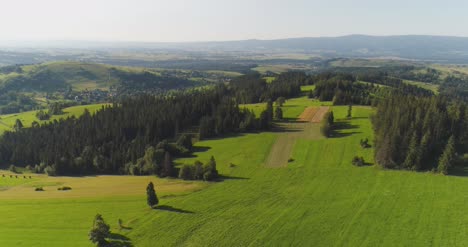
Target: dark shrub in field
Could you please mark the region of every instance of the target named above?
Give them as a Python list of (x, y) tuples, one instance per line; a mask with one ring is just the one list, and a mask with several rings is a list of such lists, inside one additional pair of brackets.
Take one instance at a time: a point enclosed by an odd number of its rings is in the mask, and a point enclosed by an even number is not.
[(62, 186), (64, 187), (59, 187), (58, 190), (67, 191), (65, 190), (70, 190), (73, 188), (66, 186)]

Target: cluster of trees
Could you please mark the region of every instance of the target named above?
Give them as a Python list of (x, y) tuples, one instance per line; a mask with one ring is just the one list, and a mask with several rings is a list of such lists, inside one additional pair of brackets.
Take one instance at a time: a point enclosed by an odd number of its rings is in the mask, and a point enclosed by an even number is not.
[(379, 103), (373, 122), (375, 133), (375, 160), (384, 167), (389, 168), (420, 170), (437, 170), (442, 173), (446, 174), (451, 166), (456, 163), (457, 153), (465, 153), (468, 149), (468, 109), (465, 103), (440, 96), (420, 97), (395, 92)]
[(49, 112), (47, 112), (43, 110), (40, 110), (36, 112), (36, 117), (40, 120), (48, 120), (50, 119), (50, 115)]
[(316, 87), (313, 93), (309, 93), (309, 97), (313, 97), (317, 98), (321, 101), (333, 101), (333, 105), (345, 105), (352, 104), (371, 105), (373, 97), (372, 98), (371, 93), (374, 89), (374, 86), (363, 83), (358, 83), (353, 75), (346, 74), (325, 73), (320, 75), (315, 76), (316, 81), (315, 83)]
[(117, 77), (120, 82), (117, 87), (117, 96), (122, 97), (142, 93), (149, 94), (155, 94), (163, 92), (169, 90), (179, 89), (203, 85), (203, 83), (198, 83), (184, 78), (180, 78), (173, 76), (159, 75), (155, 73), (147, 71), (141, 72), (142, 73), (131, 72), (115, 69), (111, 69), (110, 73), (114, 76)]
[(275, 80), (270, 83), (266, 83), (266, 82), (259, 73), (253, 73), (238, 77), (232, 80), (229, 85), (230, 93), (236, 98), (237, 102), (244, 104), (256, 103), (270, 101), (268, 100), (275, 101), (282, 96), (287, 98), (299, 96), (301, 93), (301, 86), (313, 83), (312, 82), (312, 78), (303, 72), (286, 72), (277, 76)]
[(326, 137), (331, 137), (332, 135), (334, 122), (334, 118), (333, 111), (331, 111), (326, 113), (322, 121), (321, 130), (322, 134)]
[(12, 91), (8, 91), (2, 94), (0, 89), (0, 114), (7, 114), (20, 112), (32, 110), (39, 106), (36, 101), (35, 102), (32, 98), (27, 96), (22, 93), (20, 93)]
[(217, 179), (219, 175), (216, 166), (216, 162), (213, 156), (212, 156), (209, 161), (205, 164), (199, 161), (194, 161), (196, 162), (192, 165), (188, 164), (185, 164), (180, 168), (179, 173), (179, 178), (186, 180), (199, 180), (212, 181)]
[(461, 100), (468, 101), (468, 76), (449, 76), (444, 79), (443, 83), (439, 86), (439, 90), (440, 94), (445, 96), (447, 97), (456, 98)]

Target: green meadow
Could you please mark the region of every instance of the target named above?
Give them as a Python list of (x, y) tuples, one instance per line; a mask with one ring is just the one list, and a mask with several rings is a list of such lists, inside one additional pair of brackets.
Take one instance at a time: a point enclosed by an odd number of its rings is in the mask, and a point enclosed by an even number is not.
[[(312, 140), (298, 139), (291, 154), (294, 161), (281, 168), (268, 168), (263, 166), (272, 146), (278, 136), (277, 132), (242, 134), (220, 139), (207, 140), (196, 143), (200, 151), (195, 157), (176, 160), (179, 164), (192, 163), (196, 160), (207, 161), (213, 154), (224, 181), (216, 182), (185, 182), (178, 180), (159, 179), (154, 177), (121, 177), (115, 180), (97, 176), (93, 183), (87, 178), (50, 178), (43, 176), (35, 177), (33, 181), (11, 182), (10, 178), (0, 178), (0, 184), (4, 189), (0, 194), (0, 246), (92, 246), (87, 237), (94, 215), (99, 212), (111, 226), (117, 246), (176, 246), (435, 246), (468, 246), (468, 216), (463, 212), (467, 203), (468, 179), (462, 176), (445, 176), (428, 173), (383, 170), (373, 165), (373, 148), (363, 149), (359, 144), (360, 139), (369, 138), (372, 144), (373, 134), (369, 117), (373, 112), (372, 108), (354, 106), (352, 119), (345, 118), (348, 106), (333, 106), (334, 115), (342, 128), (337, 130), (334, 138)], [(327, 104), (302, 97), (288, 100), (283, 107), (285, 117), (296, 118), (307, 106)], [(151, 179), (154, 183), (164, 209), (152, 210), (146, 205), (145, 186)], [(369, 165), (360, 168), (350, 164), (355, 155), (362, 156)], [(73, 190), (60, 193), (51, 191), (59, 184), (72, 184)], [(27, 183), (50, 184), (44, 192), (30, 192), (34, 188)], [(123, 219), (125, 229), (119, 229), (117, 219)], [(125, 189), (129, 187), (133, 189), (129, 192)]]
[(93, 104), (91, 105), (84, 105), (68, 107), (63, 109), (63, 114), (58, 115), (54, 115), (48, 120), (39, 120), (36, 116), (37, 111), (31, 111), (20, 113), (0, 115), (0, 134), (8, 130), (12, 130), (13, 127), (17, 119), (21, 120), (21, 121), (25, 127), (31, 127), (32, 122), (36, 121), (40, 123), (45, 123), (49, 121), (58, 120), (62, 118), (65, 118), (73, 116), (77, 116), (81, 115), (86, 108), (92, 113), (93, 113), (100, 109), (106, 104)]

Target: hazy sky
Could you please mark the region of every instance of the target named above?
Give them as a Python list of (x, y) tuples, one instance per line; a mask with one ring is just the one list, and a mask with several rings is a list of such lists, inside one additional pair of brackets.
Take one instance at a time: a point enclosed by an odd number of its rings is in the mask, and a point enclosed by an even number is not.
[(327, 0), (160, 0), (0, 0), (0, 40), (88, 40), (111, 41), (196, 41), (219, 40), (264, 39), (314, 36), (336, 36), (350, 34), (391, 35), (396, 34), (424, 34), (468, 36), (468, 1), (464, 0)]

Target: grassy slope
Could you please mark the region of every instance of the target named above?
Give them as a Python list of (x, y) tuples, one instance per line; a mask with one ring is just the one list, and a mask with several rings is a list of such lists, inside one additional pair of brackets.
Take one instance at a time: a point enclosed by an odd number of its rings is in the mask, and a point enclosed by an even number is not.
[[(115, 66), (103, 64), (66, 61), (61, 61), (57, 62), (53, 62), (40, 64), (22, 66), (23, 73), (20, 74), (16, 73), (4, 74), (0, 73), (0, 84), (11, 79), (21, 75), (29, 77), (40, 71), (46, 71), (62, 84), (67, 85), (71, 85), (74, 90), (80, 90), (107, 89), (111, 86), (118, 85), (121, 79), (113, 70), (135, 74), (139, 74), (146, 72), (153, 74), (155, 76), (161, 76), (161, 72), (166, 71), (162, 69), (150, 69), (139, 67), (135, 67)], [(207, 73), (224, 75), (230, 77), (240, 75), (239, 73), (223, 71), (207, 71)]]
[(36, 121), (40, 123), (44, 123), (48, 121), (52, 121), (56, 119), (65, 118), (71, 116), (77, 116), (81, 115), (84, 111), (84, 109), (88, 109), (92, 113), (100, 109), (104, 104), (93, 104), (91, 105), (84, 105), (69, 107), (63, 109), (64, 114), (60, 115), (56, 115), (52, 116), (50, 120), (40, 121), (36, 116), (36, 111), (31, 111), (20, 113), (14, 114), (0, 115), (0, 134), (7, 130), (11, 130), (15, 123), (16, 119), (20, 119), (25, 127), (30, 127), (33, 121)]
[(408, 84), (417, 86), (431, 91), (435, 93), (438, 93), (439, 85), (428, 83), (416, 81), (408, 80), (403, 80), (403, 82)]
[[(383, 171), (373, 167), (353, 167), (350, 161), (354, 155), (363, 155), (368, 162), (372, 162), (372, 149), (364, 150), (359, 147), (359, 139), (372, 136), (369, 119), (370, 109), (354, 107), (354, 118), (351, 122), (353, 129), (342, 130), (343, 137), (314, 141), (302, 141), (297, 144), (293, 155), (296, 161), (287, 168), (269, 169), (262, 166), (263, 161), (274, 138), (274, 134), (268, 133), (247, 135), (227, 139), (201, 142), (197, 145), (212, 147), (206, 152), (200, 154), (200, 159), (205, 160), (212, 154), (216, 156), (221, 172), (244, 179), (233, 179), (186, 197), (173, 199), (172, 204), (195, 213), (188, 215), (181, 214), (172, 216), (155, 215), (141, 220), (141, 226), (129, 235), (137, 245), (149, 245), (154, 241), (170, 245), (185, 244), (195, 246), (241, 245), (268, 246), (286, 245), (343, 246), (387, 246), (404, 245), (408, 246), (453, 245), (465, 246), (468, 242), (465, 230), (467, 217), (463, 209), (467, 200), (463, 193), (468, 187), (468, 180), (460, 177), (447, 177), (425, 173), (417, 173), (397, 171)], [(346, 107), (334, 107), (336, 118), (343, 118), (346, 114)], [(236, 168), (228, 168), (229, 163), (237, 164)]]
[[(177, 180), (160, 179), (148, 176), (138, 177), (123, 176), (118, 177), (112, 176), (73, 178), (60, 177), (56, 178), (48, 178), (34, 175), (33, 179), (0, 178), (0, 182), (4, 187), (17, 185), (16, 187), (2, 192), (2, 197), (0, 205), (0, 212), (2, 216), (0, 220), (0, 246), (92, 246), (86, 237), (93, 218), (98, 213), (104, 213), (105, 220), (111, 225), (113, 232), (118, 232), (118, 219), (122, 219), (125, 225), (134, 224), (138, 221), (129, 220), (147, 213), (151, 213), (146, 204), (144, 189), (149, 181), (153, 181), (157, 187), (160, 199), (164, 200), (169, 197), (182, 196), (190, 192), (197, 191), (207, 185), (199, 182), (188, 182)], [(57, 187), (62, 185), (71, 186), (72, 191), (57, 191)], [(44, 186), (45, 192), (33, 192), (35, 186)]]
[[(90, 246), (86, 234), (95, 213), (101, 213), (117, 233), (127, 236), (135, 246), (174, 245), (205, 246), (274, 246), (285, 245), (308, 246), (420, 246), (436, 245), (466, 246), (468, 242), (466, 235), (468, 217), (464, 212), (467, 199), (468, 182), (467, 178), (400, 171), (384, 171), (374, 167), (355, 167), (350, 164), (354, 155), (364, 156), (366, 162), (372, 162), (372, 149), (363, 150), (359, 145), (359, 140), (367, 137), (372, 139), (371, 125), (368, 117), (371, 112), (370, 108), (354, 106), (349, 129), (341, 130), (341, 137), (321, 140), (300, 141), (296, 144), (293, 154), (295, 161), (286, 168), (271, 169), (262, 166), (277, 133), (248, 134), (222, 139), (203, 141), (196, 144), (200, 147), (206, 147), (207, 151), (198, 153), (198, 157), (179, 160), (184, 163), (190, 163), (197, 159), (205, 161), (213, 154), (216, 158), (220, 172), (228, 177), (225, 181), (212, 184), (205, 189), (187, 195), (162, 198), (161, 203), (177, 209), (173, 211), (148, 210), (145, 204), (144, 194), (132, 196), (116, 196), (103, 199), (84, 199), (10, 200), (0, 199), (0, 213), (9, 217), (0, 217), (0, 246), (20, 245), (25, 246), (61, 246), (73, 243), (77, 246)], [(311, 101), (303, 98), (287, 101), (294, 106), (286, 113), (288, 117), (295, 117)], [(336, 119), (344, 119), (348, 107), (333, 107)], [(132, 230), (116, 230), (116, 220), (121, 217)]]

